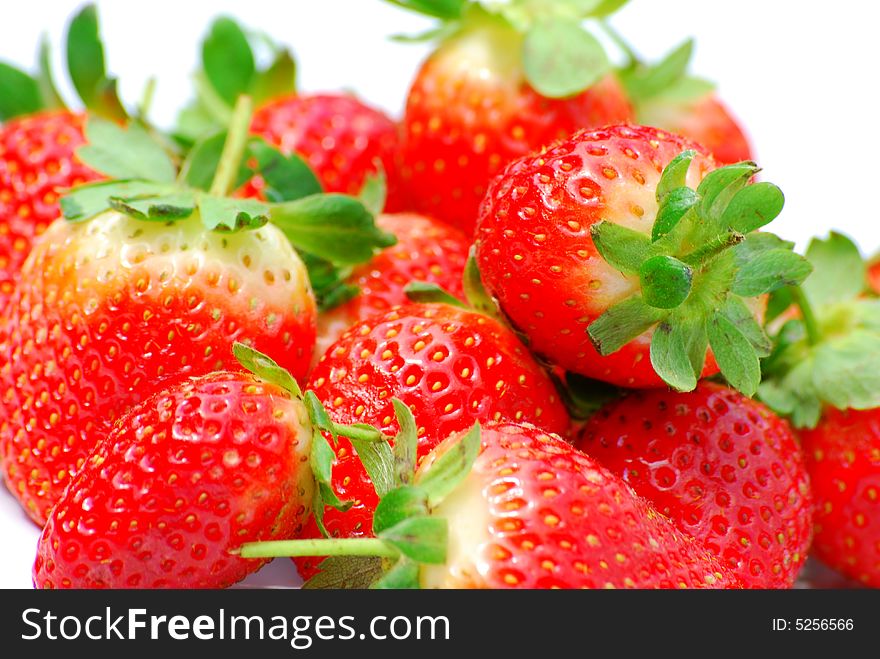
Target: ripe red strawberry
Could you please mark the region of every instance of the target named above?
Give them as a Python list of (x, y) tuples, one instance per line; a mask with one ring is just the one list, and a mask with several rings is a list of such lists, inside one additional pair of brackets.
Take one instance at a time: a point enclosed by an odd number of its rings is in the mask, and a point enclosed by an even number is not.
[(296, 536), (310, 508), (315, 484), (309, 464), (312, 429), (304, 404), (279, 387), (244, 374), (221, 372), (177, 381), (124, 413), (86, 461), (50, 515), (40, 539), (34, 570), (34, 584), (40, 588), (197, 588), (230, 586), (261, 566), (263, 562), (242, 560), (229, 552), (243, 541), (285, 539)]
[(766, 355), (770, 344), (754, 316), (762, 314), (761, 294), (806, 277), (810, 266), (773, 234), (746, 235), (772, 220), (782, 208), (782, 193), (770, 183), (748, 184), (758, 168), (752, 162), (718, 169), (702, 149), (684, 139), (653, 128), (634, 126), (616, 126), (577, 134), (542, 152), (513, 161), (489, 189), (478, 224), (477, 258), (487, 289), (496, 297), (504, 314), (528, 337), (532, 349), (553, 364), (576, 373), (626, 387), (654, 387), (666, 382), (681, 390), (693, 389), (699, 377), (721, 369), (732, 385), (753, 395), (760, 380), (759, 355)]
[(49, 224), (61, 215), (58, 202), (60, 191), (96, 179), (99, 175), (76, 158), (75, 151), (84, 141), (82, 115), (61, 110), (44, 112), (15, 119), (0, 127), (0, 308), (5, 306), (11, 296), (18, 273), (31, 248), (34, 239), (45, 231)]
[(677, 393), (659, 390), (633, 393), (604, 407), (586, 423), (575, 445), (614, 472), (687, 533), (699, 540), (750, 588), (791, 588), (807, 556), (811, 537), (811, 500), (809, 480), (801, 452), (788, 423), (759, 403), (718, 384), (703, 382), (691, 393)]
[[(630, 121), (634, 115), (620, 83), (611, 75), (600, 74), (587, 84), (553, 95), (529, 74), (523, 33), (500, 14), (490, 14), (471, 3), (459, 3), (458, 15), (445, 16), (458, 27), (443, 40), (418, 71), (409, 91), (402, 126), (403, 179), (409, 201), (414, 209), (455, 225), (470, 235), (474, 229), (480, 203), (489, 183), (509, 162), (580, 129)], [(583, 63), (582, 72), (599, 63), (592, 61)], [(557, 49), (564, 48), (570, 39), (557, 42)]]
[[(325, 191), (358, 195), (368, 175), (376, 174), (380, 167), (385, 173), (388, 189), (386, 208), (388, 212), (402, 211), (406, 207), (397, 177), (398, 167), (398, 128), (395, 122), (380, 111), (347, 94), (289, 94), (270, 101), (257, 110), (250, 130), (286, 154), (296, 153), (304, 158), (314, 171)], [(262, 181), (258, 179), (251, 182), (253, 194), (261, 189)]]
[(340, 306), (318, 316), (317, 360), (353, 323), (388, 311), (393, 307), (409, 302), (404, 288), (412, 282), (418, 281), (436, 284), (459, 299), (464, 299), (462, 279), (470, 245), (470, 241), (459, 230), (426, 216), (407, 214), (381, 214), (375, 222), (382, 229), (397, 237), (397, 243), (378, 254), (368, 263), (358, 266), (348, 278), (348, 283), (358, 287), (359, 295)]
[[(474, 312), (442, 304), (409, 304), (354, 325), (330, 348), (312, 372), (308, 386), (328, 410), (332, 420), (339, 423), (366, 423), (374, 425), (387, 435), (394, 436), (399, 429), (391, 399), (396, 397), (412, 409), (418, 428), (420, 458), (452, 433), (469, 427), (475, 422), (502, 419), (531, 422), (551, 432), (566, 434), (570, 420), (551, 381), (516, 336), (499, 322)], [(345, 514), (328, 508), (324, 520), (328, 532), (335, 537), (362, 536), (369, 533), (377, 499), (374, 489), (349, 441), (339, 439), (333, 473), (333, 487), (341, 499), (356, 502)], [(309, 576), (315, 571), (315, 564), (305, 561), (298, 563), (302, 575)], [(304, 537), (319, 537), (319, 528), (310, 521)]]
[(815, 499), (815, 538), (813, 547), (816, 557), (848, 577), (875, 588), (880, 587), (880, 407), (867, 410), (827, 410), (816, 428), (802, 430), (800, 434)]
[(869, 289), (874, 293), (880, 295), (880, 261), (874, 260), (868, 264), (867, 274)]
[[(378, 581), (380, 587), (462, 588), (740, 588), (738, 578), (595, 460), (558, 438), (530, 425), (501, 422), (450, 437), (425, 459), (412, 481), (384, 495), (374, 519), (376, 553), (391, 560), (404, 554), (393, 570)], [(345, 554), (345, 540), (326, 540), (329, 553)], [(274, 548), (281, 553), (298, 550), (296, 541)], [(243, 549), (245, 555), (262, 556), (260, 544)], [(417, 528), (431, 530), (420, 538)]]

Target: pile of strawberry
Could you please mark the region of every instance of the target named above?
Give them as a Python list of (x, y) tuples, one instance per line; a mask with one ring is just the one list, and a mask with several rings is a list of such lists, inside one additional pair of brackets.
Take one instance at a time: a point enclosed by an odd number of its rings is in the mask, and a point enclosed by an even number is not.
[[(880, 587), (880, 362), (880, 288), (853, 243), (835, 232), (800, 255), (765, 227), (783, 210), (783, 193), (759, 175), (743, 132), (706, 82), (687, 75), (690, 41), (653, 66), (642, 62), (606, 21), (626, 0), (482, 3), (465, 0), (401, 0), (394, 3), (437, 19), (436, 48), (417, 73), (400, 123), (347, 94), (298, 92), (291, 54), (276, 45), (261, 69), (254, 36), (226, 17), (215, 20), (203, 42), (195, 98), (169, 133), (148, 123), (148, 99), (133, 112), (122, 107), (106, 69), (93, 6), (72, 18), (66, 44), (69, 73), (86, 109), (66, 110), (51, 82), (44, 45), (36, 77), (0, 63), (0, 201), (0, 464), (5, 484), (42, 530), (32, 576), (37, 588), (226, 587), (277, 557), (294, 556), (307, 588), (791, 588), (810, 554), (861, 584)], [(599, 29), (623, 50), (627, 62), (615, 68), (595, 34)]]

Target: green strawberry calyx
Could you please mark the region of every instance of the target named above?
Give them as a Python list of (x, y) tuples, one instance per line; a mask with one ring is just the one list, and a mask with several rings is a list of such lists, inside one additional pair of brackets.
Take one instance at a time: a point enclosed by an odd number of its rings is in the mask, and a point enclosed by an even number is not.
[(612, 71), (612, 64), (601, 42), (595, 34), (596, 29), (587, 26), (616, 12), (628, 0), (512, 0), (506, 3), (483, 3), (470, 0), (385, 0), (392, 4), (437, 20), (437, 25), (421, 35), (394, 37), (402, 41), (449, 41), (475, 33), (482, 33), (495, 53), (513, 54), (517, 69), (521, 70), (529, 84), (540, 94), (549, 98), (567, 98), (583, 92)]
[(666, 383), (681, 392), (695, 389), (710, 346), (722, 374), (732, 386), (750, 397), (756, 393), (761, 380), (759, 359), (770, 354), (771, 344), (755, 313), (759, 300), (750, 307), (748, 301), (787, 286), (801, 283), (811, 272), (810, 262), (792, 251), (794, 245), (766, 232), (756, 232), (780, 214), (785, 200), (780, 189), (769, 182), (750, 182), (760, 169), (751, 161), (722, 167), (707, 174), (695, 191), (684, 183), (695, 152), (687, 150), (672, 160), (663, 172), (656, 192), (659, 208), (651, 236), (603, 220), (592, 227), (592, 239), (601, 256), (618, 271), (639, 281), (640, 292), (614, 305), (587, 327), (588, 334), (597, 351), (605, 357), (652, 329), (650, 355), (653, 368)]
[[(302, 256), (320, 300), (321, 292), (337, 289), (351, 266), (370, 260), (378, 250), (394, 245), (396, 238), (376, 227), (373, 214), (361, 200), (344, 194), (325, 194), (313, 172), (298, 155), (285, 156), (258, 137), (249, 136), (251, 99), (243, 95), (238, 101), (229, 129), (200, 139), (180, 165), (163, 145), (134, 120), (126, 126), (98, 118), (90, 118), (85, 127), (87, 143), (76, 151), (79, 159), (111, 180), (76, 187), (60, 199), (62, 213), (69, 222), (85, 222), (106, 211), (112, 209), (142, 221), (172, 223), (198, 216), (207, 231), (230, 232), (255, 230), (270, 222), (280, 229)], [(265, 182), (265, 201), (226, 196), (258, 173)]]
[(324, 536), (328, 535), (323, 522), (324, 505), (344, 511), (349, 509), (353, 502), (340, 500), (332, 487), (332, 469), (335, 453), (329, 442), (336, 444), (340, 435), (349, 439), (365, 463), (369, 462), (370, 456), (390, 454), (387, 437), (374, 427), (364, 424), (345, 425), (333, 422), (325, 409), (312, 391), (303, 392), (291, 374), (268, 356), (242, 342), (235, 342), (232, 351), (241, 366), (262, 380), (279, 387), (304, 404), (312, 429), (312, 438), (310, 454), (310, 464), (317, 486), (312, 504), (317, 525)]
[[(93, 3), (82, 7), (68, 23), (66, 35), (66, 62), (68, 75), (80, 99), (91, 114), (118, 121), (126, 120), (127, 114), (117, 94), (117, 79), (109, 75), (106, 68), (104, 48), (101, 40), (97, 12)], [(50, 63), (50, 44), (45, 34), (39, 43), (36, 74), (32, 75), (8, 64), (0, 62), (0, 121), (49, 109), (62, 109), (66, 107), (53, 79)]]
[(448, 521), (430, 513), (460, 485), (470, 472), (480, 450), (481, 442), (480, 425), (476, 424), (459, 439), (445, 447), (427, 469), (416, 471), (417, 434), (415, 421), (409, 408), (396, 398), (394, 404), (401, 431), (395, 439), (393, 448), (386, 443), (369, 444), (373, 452), (365, 456), (358, 447), (358, 453), (380, 497), (373, 519), (373, 538), (358, 538), (298, 540), (243, 544), (239, 553), (244, 558), (262, 558), (284, 556), (329, 556), (320, 564), (321, 572), (305, 584), (303, 588), (365, 588), (388, 589), (419, 588), (420, 565), (443, 565), (447, 561)]
[(814, 427), (820, 420), (825, 407), (862, 410), (880, 407), (880, 299), (867, 293), (866, 265), (854, 243), (840, 233), (831, 233), (827, 239), (813, 239), (805, 254), (814, 271), (800, 286), (781, 289), (775, 293), (768, 309), (774, 333), (774, 350), (763, 363), (764, 379), (759, 389), (759, 396), (770, 408), (787, 417), (798, 427)]

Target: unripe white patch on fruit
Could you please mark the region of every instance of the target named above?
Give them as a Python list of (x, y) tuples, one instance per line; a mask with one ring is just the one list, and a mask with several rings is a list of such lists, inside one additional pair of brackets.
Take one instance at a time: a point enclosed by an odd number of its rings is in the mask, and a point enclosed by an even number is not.
[(432, 63), (437, 65), (445, 72), (455, 77), (472, 78), (516, 89), (524, 79), (521, 51), (522, 45), (522, 36), (499, 21), (485, 20), (472, 25), (442, 45), (432, 57)]

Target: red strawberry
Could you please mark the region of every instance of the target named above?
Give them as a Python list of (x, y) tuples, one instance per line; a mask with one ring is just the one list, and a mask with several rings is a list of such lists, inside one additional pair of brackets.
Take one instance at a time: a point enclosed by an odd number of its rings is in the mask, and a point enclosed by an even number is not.
[(875, 588), (880, 587), (880, 407), (862, 411), (829, 409), (815, 428), (802, 430), (800, 434), (815, 499), (815, 555), (831, 567), (853, 579)]
[[(403, 210), (405, 206), (397, 179), (398, 127), (389, 117), (352, 96), (344, 94), (322, 94), (294, 95), (290, 94), (275, 99), (259, 108), (254, 116), (251, 131), (279, 148), (284, 154), (296, 153), (303, 157), (312, 168), (326, 191), (358, 195), (368, 175), (375, 174), (380, 165), (386, 176), (388, 188), (386, 208), (390, 213)], [(259, 194), (263, 183), (259, 178), (251, 182), (250, 195)]]
[[(373, 541), (377, 554), (392, 560), (402, 553), (407, 557), (377, 583), (383, 587), (460, 588), (740, 588), (739, 579), (638, 496), (615, 475), (559, 438), (527, 424), (489, 423), (481, 430), (452, 436), (425, 459), (411, 483), (385, 494), (373, 520), (378, 538)], [(344, 553), (346, 540), (325, 540), (329, 552)], [(431, 529), (431, 543), (426, 532), (423, 543), (409, 541), (420, 536), (414, 529)], [(299, 550), (297, 541), (274, 548), (281, 553)], [(262, 556), (260, 545), (243, 548), (244, 555)]]
[(233, 584), (261, 566), (263, 562), (242, 560), (229, 552), (243, 541), (286, 539), (296, 535), (310, 509), (315, 483), (308, 463), (312, 432), (304, 404), (276, 385), (264, 383), (249, 375), (220, 372), (187, 379), (161, 390), (124, 414), (85, 462), (50, 515), (40, 539), (34, 570), (34, 584), (40, 588), (189, 588), (224, 587)]
[(874, 293), (880, 295), (880, 260), (874, 260), (868, 264), (867, 274), (869, 289)]
[[(735, 387), (753, 395), (760, 378), (758, 356), (767, 354), (770, 344), (753, 315), (762, 311), (761, 294), (807, 276), (810, 265), (790, 251), (792, 246), (769, 234), (745, 235), (773, 219), (782, 208), (782, 193), (770, 183), (748, 184), (757, 169), (753, 162), (715, 170), (714, 161), (689, 141), (650, 127), (617, 126), (578, 134), (540, 153), (514, 161), (490, 187), (478, 223), (477, 258), (487, 289), (496, 297), (504, 313), (528, 338), (532, 349), (553, 364), (576, 373), (626, 387), (654, 387), (666, 382), (681, 390), (693, 389), (699, 377), (721, 369)], [(767, 279), (755, 271), (769, 259)]]
[(392, 307), (408, 303), (405, 287), (412, 282), (419, 281), (436, 284), (457, 298), (464, 300), (462, 280), (471, 242), (460, 231), (431, 218), (414, 214), (386, 214), (378, 217), (375, 222), (380, 228), (397, 237), (397, 244), (381, 252), (368, 263), (356, 267), (347, 282), (358, 287), (360, 293), (347, 303), (318, 316), (318, 338), (316, 346), (316, 358), (320, 357), (351, 325), (360, 320), (389, 311)]
[[(414, 209), (459, 227), (469, 234), (473, 232), (479, 205), (489, 184), (508, 162), (580, 129), (630, 121), (633, 115), (623, 89), (612, 75), (600, 75), (590, 84), (552, 98), (534, 87), (539, 82), (529, 78), (524, 58), (524, 35), (501, 15), (491, 15), (469, 3), (460, 3), (467, 6), (460, 16), (448, 16), (458, 28), (445, 38), (419, 70), (409, 92), (402, 127), (403, 177), (409, 201)], [(563, 40), (556, 45), (561, 48), (571, 41)], [(585, 71), (594, 61), (581, 67)]]
[[(391, 400), (396, 397), (413, 410), (418, 428), (420, 458), (452, 433), (469, 427), (475, 422), (502, 419), (531, 422), (551, 432), (566, 434), (570, 420), (551, 381), (516, 336), (499, 322), (472, 311), (441, 304), (410, 304), (352, 326), (330, 349), (312, 372), (308, 386), (325, 406), (335, 423), (371, 423), (391, 437), (399, 430)], [(355, 501), (354, 506), (344, 514), (328, 509), (323, 521), (329, 533), (337, 538), (369, 534), (376, 501), (375, 490), (349, 442), (341, 439), (337, 448), (332, 484), (341, 499)], [(309, 562), (298, 563), (303, 576), (311, 576), (316, 568)], [(316, 524), (310, 522), (304, 537), (320, 535)]]
[(9, 121), (0, 130), (0, 309), (7, 304), (13, 290), (15, 280), (36, 236), (44, 232), (51, 222), (60, 216), (58, 201), (60, 191), (97, 178), (98, 174), (81, 163), (74, 155), (75, 149), (84, 143), (82, 115), (63, 110), (30, 115)]
[(682, 394), (664, 391), (635, 392), (604, 407), (586, 423), (575, 445), (618, 475), (687, 533), (701, 541), (748, 586), (758, 588), (791, 588), (806, 558), (811, 538), (811, 500), (808, 477), (799, 447), (788, 424), (759, 403), (721, 385), (703, 382), (692, 392)]

